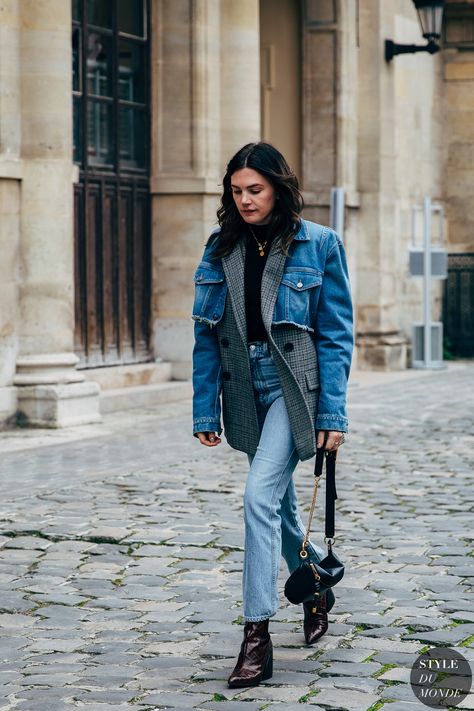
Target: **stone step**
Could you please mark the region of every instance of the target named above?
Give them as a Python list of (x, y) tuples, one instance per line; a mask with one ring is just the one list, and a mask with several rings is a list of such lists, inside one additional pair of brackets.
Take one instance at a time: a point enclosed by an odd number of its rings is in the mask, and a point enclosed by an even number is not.
[(102, 391), (107, 390), (125, 388), (159, 383), (169, 381), (172, 376), (172, 362), (145, 363), (103, 367), (80, 370), (87, 380), (99, 383)]
[(192, 381), (169, 381), (165, 382), (103, 390), (100, 395), (100, 410), (101, 414), (110, 413), (128, 409), (149, 407), (179, 400), (188, 399), (192, 397)]

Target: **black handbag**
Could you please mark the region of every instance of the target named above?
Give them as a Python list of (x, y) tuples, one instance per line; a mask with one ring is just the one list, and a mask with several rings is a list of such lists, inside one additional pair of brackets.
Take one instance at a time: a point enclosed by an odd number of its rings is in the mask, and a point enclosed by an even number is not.
[[(318, 448), (316, 452), (315, 466), (314, 471), (315, 483), (307, 528), (300, 553), (301, 562), (299, 566), (287, 579), (284, 590), (285, 595), (291, 603), (298, 604), (311, 601), (323, 595), (341, 580), (344, 574), (344, 565), (332, 549), (335, 538), (335, 502), (337, 495), (335, 481), (335, 469), (337, 450), (328, 452), (323, 448)], [(311, 524), (316, 503), (317, 492), (323, 469), (324, 459), (326, 463), (325, 542), (327, 546), (327, 555), (319, 562), (311, 561), (306, 550), (310, 533)]]

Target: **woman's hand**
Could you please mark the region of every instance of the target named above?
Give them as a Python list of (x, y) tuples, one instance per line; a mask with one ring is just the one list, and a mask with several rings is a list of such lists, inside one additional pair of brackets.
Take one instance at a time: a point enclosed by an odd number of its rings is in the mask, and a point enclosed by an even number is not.
[(214, 432), (197, 432), (196, 435), (202, 445), (208, 446), (210, 447), (218, 445), (221, 442), (221, 438)]
[(340, 445), (344, 442), (344, 433), (339, 431), (331, 431), (319, 430), (317, 438), (317, 447), (319, 448), (324, 446), (325, 437), (327, 436), (326, 446), (324, 447), (326, 451), (333, 451), (337, 450)]

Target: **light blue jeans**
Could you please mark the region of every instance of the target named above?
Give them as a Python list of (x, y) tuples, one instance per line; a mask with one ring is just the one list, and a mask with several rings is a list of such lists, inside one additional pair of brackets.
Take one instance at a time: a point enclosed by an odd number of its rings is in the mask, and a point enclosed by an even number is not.
[[(243, 593), (244, 617), (246, 622), (257, 622), (273, 616), (278, 608), (278, 574), (282, 554), (291, 573), (300, 563), (299, 553), (305, 532), (305, 527), (298, 512), (295, 488), (292, 476), (299, 460), (292, 435), (287, 411), (276, 367), (266, 341), (257, 341), (247, 345), (260, 430), (260, 437), (256, 455), (248, 455), (250, 467), (244, 494), (245, 546), (243, 573)], [(307, 548), (310, 558), (319, 562), (325, 555), (324, 550), (308, 542)], [(308, 492), (312, 484), (309, 480)]]

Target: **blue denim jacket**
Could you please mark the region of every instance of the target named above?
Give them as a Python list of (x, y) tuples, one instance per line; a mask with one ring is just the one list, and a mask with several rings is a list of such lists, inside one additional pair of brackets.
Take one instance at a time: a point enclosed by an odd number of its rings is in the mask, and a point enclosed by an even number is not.
[[(330, 228), (303, 219), (301, 227), (289, 249), (273, 312), (272, 325), (285, 324), (308, 330), (313, 335), (319, 366), (320, 390), (318, 410), (315, 425), (317, 430), (348, 431), (348, 420), (346, 414), (346, 393), (353, 348), (353, 317), (350, 285), (344, 247), (339, 235)], [(222, 373), (219, 348), (215, 326), (223, 315), (227, 293), (227, 286), (221, 260), (212, 257), (213, 241), (206, 248), (194, 275), (195, 293), (192, 315), (195, 340), (193, 352), (193, 433), (208, 431), (222, 432), (220, 395), (222, 387)]]

